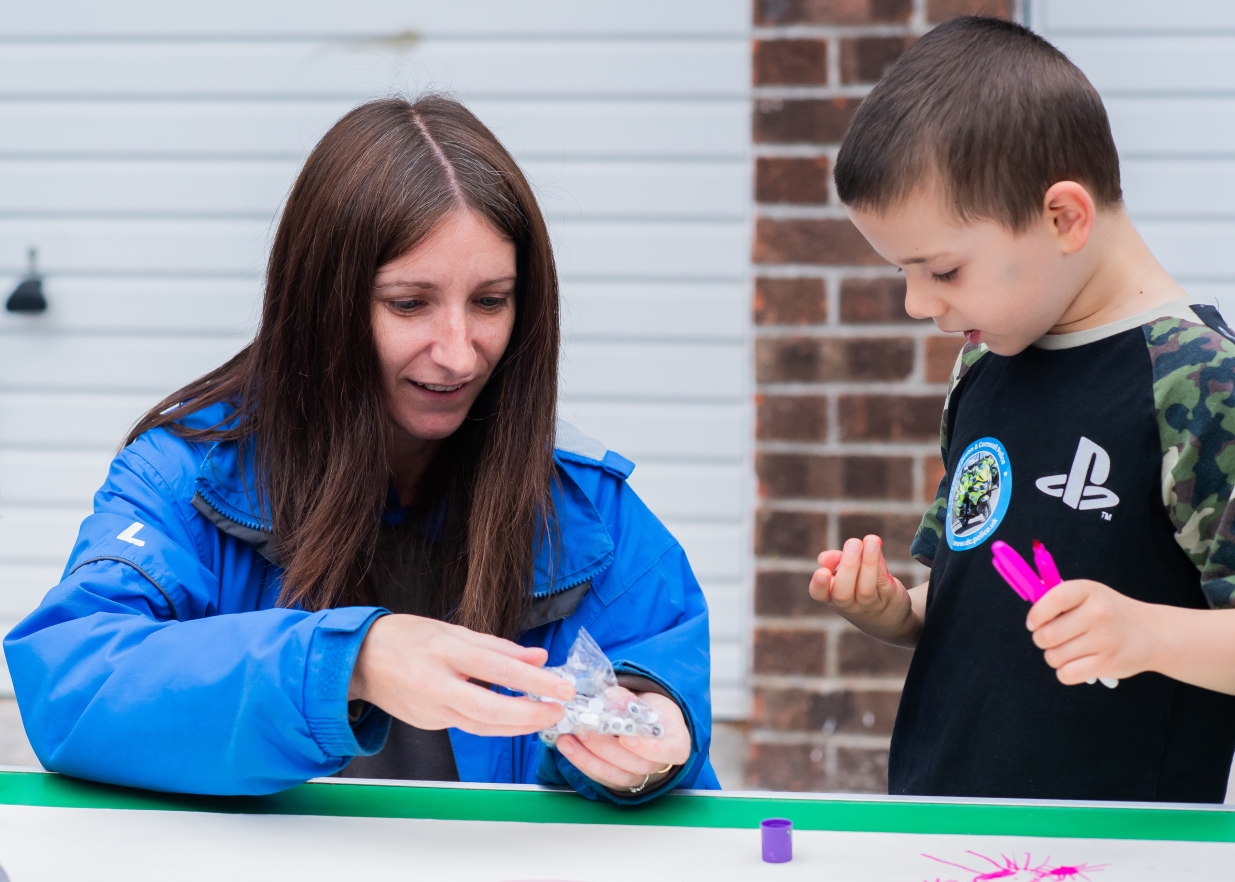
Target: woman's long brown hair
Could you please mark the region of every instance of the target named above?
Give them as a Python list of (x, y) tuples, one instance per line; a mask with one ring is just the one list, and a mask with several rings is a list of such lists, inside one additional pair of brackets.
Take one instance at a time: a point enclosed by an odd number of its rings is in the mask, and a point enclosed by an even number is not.
[[(515, 325), (506, 351), (460, 430), (445, 441), (422, 483), (420, 512), (445, 513), (437, 529), (444, 548), (453, 622), (481, 631), (512, 637), (528, 596), (537, 541), (554, 541), (551, 483), (559, 340), (559, 298), (550, 240), (532, 190), (512, 157), (478, 119), (454, 100), (432, 95), (413, 102), (391, 99), (365, 103), (339, 120), (312, 151), (289, 196), (270, 253), (260, 328), (253, 342), (225, 364), (167, 397), (136, 423), (125, 443), (160, 425), (192, 440), (232, 439), (254, 456), (257, 503), (268, 516), (284, 571), (280, 603), (312, 610), (372, 602), (366, 584), (391, 475), (387, 456), (391, 425), (371, 327), (372, 284), (379, 267), (411, 250), (454, 211), (471, 210), (516, 245)], [(188, 429), (178, 421), (220, 401), (236, 407), (235, 421), (203, 430)]]

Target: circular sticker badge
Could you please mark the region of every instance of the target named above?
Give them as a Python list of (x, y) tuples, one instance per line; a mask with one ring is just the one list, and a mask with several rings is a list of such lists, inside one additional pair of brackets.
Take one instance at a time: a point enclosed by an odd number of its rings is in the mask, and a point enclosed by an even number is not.
[(1005, 515), (1009, 505), (1012, 489), (1012, 471), (1009, 457), (1003, 445), (994, 437), (984, 437), (973, 442), (964, 451), (958, 461), (949, 492), (947, 510), (944, 514), (946, 538), (949, 548), (955, 551), (969, 550), (985, 542), (994, 532)]

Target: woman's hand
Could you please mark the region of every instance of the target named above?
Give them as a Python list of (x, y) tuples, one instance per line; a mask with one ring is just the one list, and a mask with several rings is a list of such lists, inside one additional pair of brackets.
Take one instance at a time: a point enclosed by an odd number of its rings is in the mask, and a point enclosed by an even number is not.
[(1126, 678), (1153, 668), (1154, 636), (1159, 630), (1152, 617), (1164, 608), (1132, 599), (1103, 584), (1089, 580), (1069, 580), (1056, 585), (1031, 608), (1027, 621), (1035, 644), (1044, 651), (1047, 663), (1056, 670), (1059, 681), (1067, 685), (1084, 683), (1095, 678)]
[(675, 772), (672, 767), (684, 764), (690, 758), (691, 738), (681, 710), (670, 698), (654, 693), (638, 693), (636, 697), (653, 708), (665, 730), (661, 738), (602, 735), (594, 732), (559, 736), (557, 749), (587, 777), (618, 793), (627, 794), (632, 788), (651, 789)]
[(901, 582), (890, 574), (882, 550), (882, 541), (877, 535), (868, 535), (862, 540), (852, 538), (846, 541), (842, 550), (823, 551), (818, 557), (819, 568), (812, 577), (808, 591), (814, 599), (832, 605), (843, 617), (868, 634), (882, 640), (900, 645), (914, 646), (921, 628), (922, 616), (925, 600), (925, 584), (913, 590), (921, 595), (917, 600)]
[(516, 736), (536, 732), (555, 724), (563, 715), (561, 705), (502, 695), (467, 681), (471, 679), (568, 701), (574, 694), (574, 688), (562, 678), (543, 669), (548, 654), (543, 648), (526, 648), (512, 642), (428, 618), (406, 615), (385, 615), (372, 624), (362, 644), (351, 678), (348, 698), (368, 701), (395, 717), (417, 728), (432, 730), (454, 727), (473, 734), (491, 736)]

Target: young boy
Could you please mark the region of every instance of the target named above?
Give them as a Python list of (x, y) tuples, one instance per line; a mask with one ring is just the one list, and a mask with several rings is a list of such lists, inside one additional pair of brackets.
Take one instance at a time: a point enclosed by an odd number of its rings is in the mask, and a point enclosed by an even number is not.
[[(1082, 73), (1049, 44), (1018, 24), (960, 17), (923, 36), (864, 101), (838, 155), (834, 178), (851, 218), (877, 251), (906, 274), (906, 311), (968, 338), (953, 374), (941, 432), (946, 475), (912, 545), (913, 556), (932, 569), (929, 582), (908, 590), (889, 573), (876, 535), (821, 553), (810, 592), (874, 637), (915, 648), (892, 739), (889, 780), (893, 794), (1222, 802), (1235, 742), (1235, 609), (1235, 579), (1235, 342), (1214, 308), (1195, 306), (1152, 256), (1122, 208), (1117, 155), (1102, 102)], [(1052, 552), (1065, 581), (1030, 608), (992, 566), (991, 544), (1001, 539), (1029, 559), (1035, 538)], [(1094, 678), (1119, 678), (1116, 689), (1092, 682)]]

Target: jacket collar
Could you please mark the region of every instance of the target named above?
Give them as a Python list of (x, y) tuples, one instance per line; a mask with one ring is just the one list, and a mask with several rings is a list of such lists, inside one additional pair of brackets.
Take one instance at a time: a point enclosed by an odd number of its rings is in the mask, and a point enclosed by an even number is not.
[[(533, 595), (538, 598), (568, 590), (592, 579), (611, 565), (614, 559), (614, 543), (596, 507), (563, 466), (563, 456), (555, 450), (556, 467), (552, 491), (560, 540), (555, 554), (550, 554), (551, 544), (544, 535), (539, 536), (534, 567)], [(258, 504), (253, 468), (252, 445), (223, 440), (211, 445), (196, 475), (194, 506), (222, 531), (246, 543), (275, 563), (269, 513)]]

